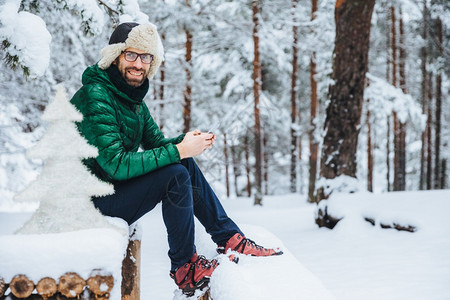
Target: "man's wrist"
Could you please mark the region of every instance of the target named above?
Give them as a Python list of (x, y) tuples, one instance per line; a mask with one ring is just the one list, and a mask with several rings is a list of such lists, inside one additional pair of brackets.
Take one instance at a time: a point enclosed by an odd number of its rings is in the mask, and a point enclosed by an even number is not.
[(180, 143), (175, 145), (178, 151), (180, 158), (180, 159), (184, 159), (186, 157), (184, 152), (184, 148), (182, 144)]

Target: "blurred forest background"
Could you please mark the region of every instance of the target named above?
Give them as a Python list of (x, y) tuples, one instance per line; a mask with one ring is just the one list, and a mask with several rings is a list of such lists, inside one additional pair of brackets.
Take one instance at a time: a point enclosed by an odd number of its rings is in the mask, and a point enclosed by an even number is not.
[[(1, 65), (0, 82), (0, 202), (11, 202), (14, 195), (35, 177), (40, 168), (40, 162), (29, 162), (24, 154), (42, 135), (45, 128), (40, 119), (43, 110), (55, 95), (57, 84), (63, 84), (70, 97), (81, 85), (81, 75), (86, 67), (96, 63), (114, 27), (121, 21), (149, 21), (157, 25), (165, 48), (165, 61), (153, 81), (145, 100), (165, 135), (170, 136), (193, 129), (212, 130), (217, 136), (215, 147), (197, 158), (200, 165), (221, 195), (254, 197), (256, 204), (263, 204), (265, 194), (299, 193), (300, 201), (319, 202), (335, 189), (350, 192), (360, 189), (378, 192), (448, 188), (450, 125), (449, 74), (450, 3), (443, 0), (371, 0), (367, 1), (345, 0), (227, 0), (156, 0), (152, 1), (122, 0), (22, 0), (19, 9), (42, 18), (52, 38), (48, 67), (44, 74), (36, 74), (21, 58), (20, 47), (11, 42), (1, 30), (6, 25), (0, 14)], [(0, 8), (9, 0), (2, 0)]]

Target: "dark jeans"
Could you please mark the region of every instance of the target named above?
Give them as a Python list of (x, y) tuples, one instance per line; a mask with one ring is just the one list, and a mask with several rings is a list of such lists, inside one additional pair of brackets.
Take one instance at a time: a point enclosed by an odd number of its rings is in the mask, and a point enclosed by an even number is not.
[(115, 194), (93, 199), (94, 205), (105, 215), (121, 218), (131, 224), (151, 210), (161, 201), (164, 222), (167, 229), (169, 248), (168, 254), (171, 260), (171, 272), (188, 262), (196, 250), (194, 243), (194, 214), (205, 228), (216, 244), (223, 244), (237, 232), (242, 233), (238, 227), (227, 215), (220, 202), (195, 162), (192, 158), (184, 159), (178, 164), (173, 164), (136, 178), (115, 184)]

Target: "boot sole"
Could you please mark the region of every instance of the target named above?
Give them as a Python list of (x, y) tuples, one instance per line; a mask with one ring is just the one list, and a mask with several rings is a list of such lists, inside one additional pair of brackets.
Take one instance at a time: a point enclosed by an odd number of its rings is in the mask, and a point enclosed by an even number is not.
[(187, 285), (186, 287), (182, 289), (182, 293), (187, 296), (190, 297), (194, 295), (196, 290), (202, 290), (209, 285), (210, 279), (209, 277), (204, 277), (195, 284), (195, 286), (191, 287), (191, 285)]

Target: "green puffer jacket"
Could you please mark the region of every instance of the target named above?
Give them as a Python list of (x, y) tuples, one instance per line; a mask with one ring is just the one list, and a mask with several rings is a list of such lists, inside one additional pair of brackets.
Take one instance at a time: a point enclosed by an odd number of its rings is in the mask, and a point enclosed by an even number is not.
[[(99, 152), (98, 157), (84, 160), (88, 168), (100, 179), (112, 183), (129, 179), (145, 174), (162, 167), (180, 161), (179, 153), (175, 145), (183, 140), (184, 134), (172, 139), (165, 138), (152, 118), (146, 105), (143, 101), (135, 101), (116, 88), (105, 71), (94, 65), (86, 69), (82, 77), (83, 85), (73, 97), (70, 102), (84, 115), (83, 121), (77, 124), (80, 133), (87, 139), (88, 143), (97, 147)], [(143, 150), (138, 152), (140, 145)]]

